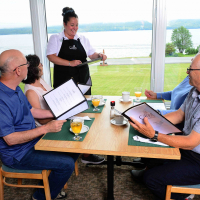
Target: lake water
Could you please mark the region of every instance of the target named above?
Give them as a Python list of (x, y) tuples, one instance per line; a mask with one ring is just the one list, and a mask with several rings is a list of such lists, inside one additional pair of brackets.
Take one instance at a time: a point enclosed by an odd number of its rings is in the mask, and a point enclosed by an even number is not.
[[(84, 35), (89, 38), (90, 42), (97, 52), (102, 52), (104, 48), (106, 54), (108, 58), (134, 57), (148, 56), (151, 52), (152, 31), (150, 30), (142, 30), (138, 31), (120, 31), (98, 32), (87, 32), (79, 33)], [(20, 35), (0, 35), (0, 53), (7, 49), (17, 49), (23, 52), (25, 55), (34, 53), (33, 47), (32, 34), (22, 34)], [(193, 47), (197, 47), (200, 43), (200, 29), (189, 29), (192, 36)], [(167, 30), (166, 43), (171, 42), (171, 35), (173, 30)]]

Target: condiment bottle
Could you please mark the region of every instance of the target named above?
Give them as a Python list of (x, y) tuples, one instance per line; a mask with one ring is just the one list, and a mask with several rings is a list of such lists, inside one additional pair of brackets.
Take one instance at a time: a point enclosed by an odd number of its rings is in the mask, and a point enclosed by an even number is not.
[(110, 114), (110, 119), (113, 119), (115, 116), (115, 110), (114, 112), (115, 105), (115, 101), (111, 101), (110, 103), (111, 107)]

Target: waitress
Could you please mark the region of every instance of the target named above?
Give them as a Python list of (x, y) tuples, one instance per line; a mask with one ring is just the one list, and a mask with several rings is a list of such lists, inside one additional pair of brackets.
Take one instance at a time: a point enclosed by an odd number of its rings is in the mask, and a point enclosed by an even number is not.
[[(107, 56), (103, 54), (95, 52), (95, 50), (90, 44), (89, 40), (85, 36), (77, 34), (78, 28), (78, 17), (73, 9), (68, 7), (64, 7), (62, 11), (64, 29), (61, 33), (53, 35), (50, 38), (47, 47), (47, 56), (49, 60), (54, 63), (54, 88), (58, 87), (69, 79), (73, 77), (74, 81), (81, 83), (86, 84), (90, 77), (89, 68), (87, 64), (80, 67), (76, 67), (80, 64), (87, 61), (88, 56), (91, 60), (101, 57), (104, 62), (107, 58)], [(89, 90), (86, 94), (90, 95), (92, 90)]]

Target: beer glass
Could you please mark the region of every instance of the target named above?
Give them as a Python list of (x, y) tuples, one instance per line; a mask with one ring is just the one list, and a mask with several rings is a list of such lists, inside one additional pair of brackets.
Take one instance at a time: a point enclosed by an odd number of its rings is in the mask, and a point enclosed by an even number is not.
[(140, 98), (142, 93), (142, 87), (136, 87), (135, 86), (134, 91), (136, 98), (135, 102), (136, 100), (136, 102), (140, 102)]
[(71, 118), (70, 123), (71, 128), (72, 132), (76, 135), (72, 138), (75, 140), (79, 140), (83, 138), (79, 136), (79, 134), (81, 131), (84, 121), (85, 120), (78, 118), (74, 118), (76, 119), (72, 119)]

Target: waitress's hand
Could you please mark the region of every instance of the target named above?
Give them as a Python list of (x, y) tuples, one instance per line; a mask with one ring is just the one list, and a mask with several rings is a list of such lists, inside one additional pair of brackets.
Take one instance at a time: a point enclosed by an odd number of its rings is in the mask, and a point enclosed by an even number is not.
[(101, 53), (99, 53), (98, 56), (102, 58), (102, 61), (104, 61), (108, 58), (107, 57), (105, 54)]
[(74, 61), (70, 61), (69, 60), (70, 64), (69, 66), (74, 67), (83, 63), (79, 60), (72, 60)]

